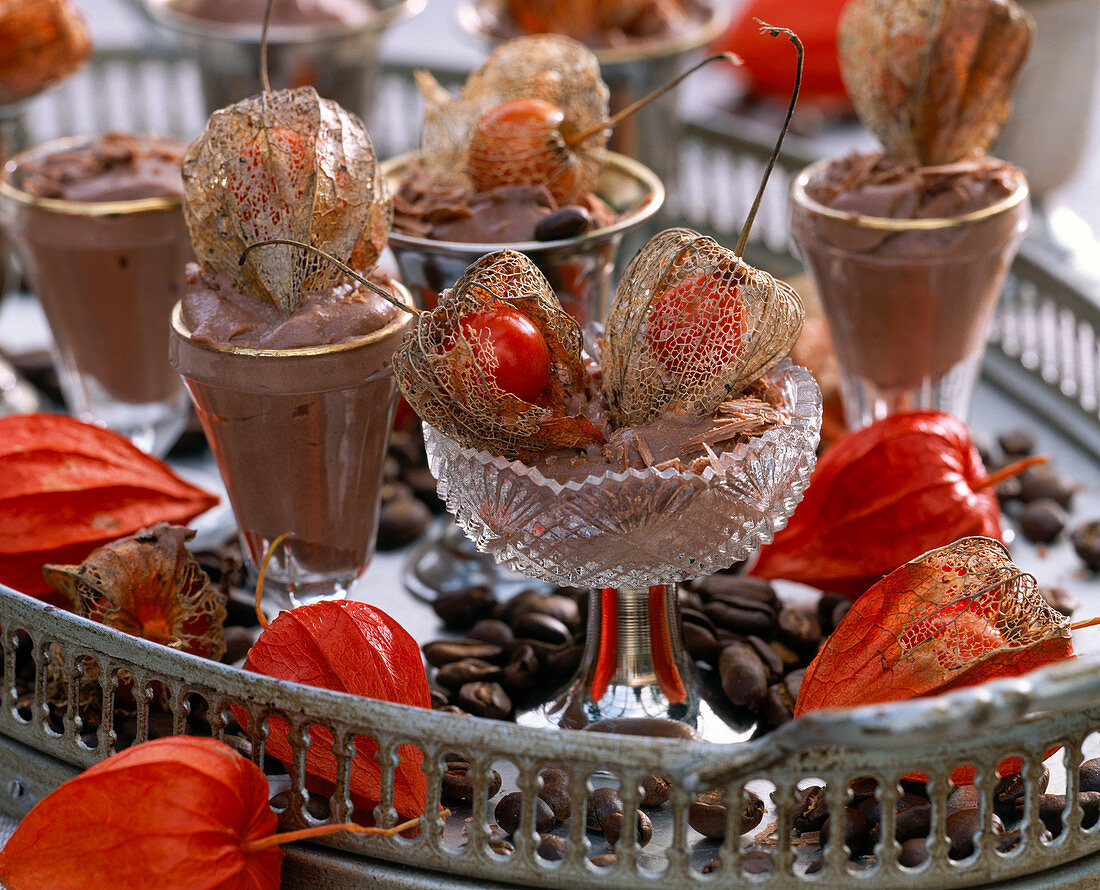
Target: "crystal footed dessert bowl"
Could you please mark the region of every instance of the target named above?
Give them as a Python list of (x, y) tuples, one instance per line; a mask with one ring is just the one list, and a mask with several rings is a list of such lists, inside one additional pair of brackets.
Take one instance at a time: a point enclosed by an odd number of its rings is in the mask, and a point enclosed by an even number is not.
[(548, 478), (537, 469), (522, 462), (463, 447), (431, 427), (425, 427), (426, 450), (440, 493), (468, 536), (499, 561), (528, 576), (560, 584), (617, 587), (673, 583), (713, 573), (751, 555), (783, 527), (805, 489), (814, 463), (821, 422), (821, 398), (810, 372), (785, 360), (767, 376), (783, 390), (790, 421), (720, 454), (701, 474), (674, 470), (632, 469), (561, 482)]
[(561, 482), (549, 478), (532, 465), (460, 445), (427, 424), (424, 431), (429, 464), (438, 481), (438, 492), (476, 547), (523, 575), (561, 584), (597, 587), (590, 597), (587, 640), (579, 672), (553, 699), (521, 707), (516, 720), (529, 725), (734, 742), (750, 738), (756, 727), (742, 716), (711, 708), (706, 690), (684, 645), (675, 582), (716, 572), (750, 556), (784, 526), (806, 488), (815, 462), (822, 412), (819, 388), (809, 372), (786, 359), (765, 376), (780, 388), (788, 422), (713, 456), (702, 473), (653, 468), (609, 472)]

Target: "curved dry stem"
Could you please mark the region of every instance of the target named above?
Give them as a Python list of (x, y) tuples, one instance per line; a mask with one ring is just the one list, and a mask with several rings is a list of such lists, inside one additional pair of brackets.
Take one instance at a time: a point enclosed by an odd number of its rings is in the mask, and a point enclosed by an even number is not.
[(277, 547), (284, 541), (292, 536), (293, 532), (286, 532), (279, 536), (270, 543), (261, 562), (258, 574), (255, 597), (255, 609), (258, 621), (262, 628), (266, 629), (270, 623), (262, 611), (261, 604), (264, 581), (268, 565)]
[(801, 85), (804, 56), (804, 47), (797, 35), (789, 29), (776, 27), (754, 19), (761, 27), (762, 32), (774, 37), (785, 34), (795, 47), (797, 55), (797, 69), (789, 107), (777, 141), (764, 172), (761, 183), (734, 249), (734, 254), (739, 258), (743, 257), (749, 235), (765, 189), (780, 152), (782, 144), (790, 126)]
[(743, 65), (742, 59), (733, 52), (724, 52), (707, 57), (689, 68), (667, 83), (620, 110), (606, 120), (579, 133), (569, 135), (565, 140), (567, 147), (574, 149), (599, 132), (612, 129), (620, 122), (673, 89), (689, 76), (712, 62), (725, 60), (737, 66)]
[(249, 253), (256, 248), (264, 246), (277, 245), (285, 245), (294, 246), (320, 256), (326, 259), (347, 275), (396, 307), (414, 315), (420, 315), (420, 310), (399, 300), (352, 268), (327, 252), (312, 245), (292, 239), (266, 239), (249, 244), (242, 252), (238, 261), (242, 267)]
[(269, 78), (267, 57), (269, 32), (271, 18), (274, 0), (267, 0), (263, 21), (260, 46), (260, 60), (259, 58), (261, 84), (263, 92), (270, 92), (271, 88)]
[[(382, 836), (392, 836), (416, 827), (422, 817), (417, 817), (389, 828), (380, 828), (352, 823), (329, 824), (289, 831), (251, 840), (242, 845), (241, 850), (247, 855), (275, 846), (311, 838), (328, 835), (340, 831), (346, 831), (358, 834), (370, 834)], [(443, 810), (440, 815), (444, 818), (450, 815), (450, 810)]]

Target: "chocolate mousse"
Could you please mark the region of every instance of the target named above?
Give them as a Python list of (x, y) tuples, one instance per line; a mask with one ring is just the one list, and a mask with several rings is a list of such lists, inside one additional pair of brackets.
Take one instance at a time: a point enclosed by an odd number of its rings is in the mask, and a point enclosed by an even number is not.
[[(339, 25), (355, 25), (364, 23), (370, 19), (372, 12), (371, 5), (361, 0), (275, 0), (272, 9), (272, 26), (293, 26), (326, 24)], [(196, 18), (226, 24), (261, 24), (264, 18), (267, 0), (171, 0), (168, 5), (173, 11)]]
[[(5, 170), (3, 186), (5, 224), (28, 277), (45, 310), (58, 349), (69, 374), (84, 375), (88, 389), (124, 403), (151, 403), (179, 396), (181, 413), (186, 403), (178, 377), (165, 359), (168, 343), (168, 318), (181, 290), (183, 266), (194, 257), (181, 209), (181, 162), (185, 145), (172, 141), (112, 133), (89, 142), (64, 141), (46, 145), (13, 158)], [(85, 412), (87, 405), (70, 405), (71, 410)]]
[(610, 225), (618, 219), (618, 214), (604, 201), (594, 194), (584, 194), (574, 204), (560, 205), (544, 185), (507, 185), (480, 192), (436, 178), (420, 162), (411, 161), (394, 196), (394, 230), (402, 234), (439, 241), (485, 244), (505, 244), (550, 239), (540, 236), (539, 223), (557, 211), (572, 207), (578, 216), (586, 217), (585, 228), (598, 229)]
[(817, 282), (839, 360), (849, 372), (868, 379), (881, 388), (917, 388), (982, 352), (985, 331), (1001, 290), (1010, 260), (1028, 222), (1025, 174), (1008, 163), (987, 158), (930, 166), (900, 162), (882, 154), (853, 154), (816, 165), (797, 186), (792, 212), (792, 231)]

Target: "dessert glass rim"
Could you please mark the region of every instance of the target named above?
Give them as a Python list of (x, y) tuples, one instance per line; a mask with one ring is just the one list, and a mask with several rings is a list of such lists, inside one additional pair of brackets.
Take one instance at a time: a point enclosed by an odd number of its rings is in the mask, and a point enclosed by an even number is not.
[[(363, 12), (370, 15), (367, 20), (350, 24), (333, 23), (297, 24), (271, 24), (268, 41), (273, 45), (306, 44), (325, 39), (355, 39), (367, 34), (381, 31), (400, 19), (418, 14), (426, 7), (427, 0), (362, 0)], [(260, 25), (252, 23), (231, 23), (214, 21), (186, 13), (172, 7), (171, 0), (138, 0), (138, 4), (147, 17), (159, 25), (199, 38), (227, 39), (237, 42), (261, 45)]]
[[(98, 136), (83, 135), (63, 137), (44, 142), (23, 150), (9, 158), (0, 171), (0, 196), (16, 203), (62, 214), (92, 217), (116, 216), (162, 210), (175, 210), (182, 206), (182, 183), (180, 196), (158, 196), (107, 201), (77, 201), (68, 199), (33, 196), (15, 184), (14, 177), (20, 165), (28, 161), (91, 144)], [(164, 138), (154, 134), (134, 134), (138, 139)]]
[(546, 476), (535, 466), (519, 459), (512, 459), (481, 449), (461, 445), (435, 427), (425, 423), (425, 432), (429, 437), (438, 439), (463, 457), (499, 471), (507, 471), (528, 479), (536, 486), (547, 489), (556, 496), (564, 492), (581, 492), (587, 487), (598, 487), (633, 480), (643, 481), (656, 478), (695, 481), (706, 484), (715, 478), (724, 478), (737, 469), (745, 451), (760, 451), (777, 439), (791, 435), (795, 431), (819, 428), (822, 410), (820, 398), (814, 399), (818, 386), (810, 371), (786, 358), (762, 376), (787, 378), (792, 386), (797, 403), (783, 406), (789, 417), (786, 423), (773, 426), (760, 435), (721, 451), (718, 456), (722, 469), (718, 471), (710, 464), (701, 472), (654, 467), (608, 470), (599, 474), (590, 474), (582, 479), (570, 479), (563, 482)]
[[(272, 358), (296, 358), (314, 355), (325, 355), (348, 351), (375, 344), (398, 332), (413, 319), (413, 314), (399, 309), (394, 319), (381, 328), (352, 340), (336, 343), (304, 347), (269, 348), (223, 345), (193, 340), (191, 330), (182, 319), (182, 299), (174, 305), (171, 316), (171, 327), (174, 333), (189, 342), (192, 346), (223, 354)], [(402, 303), (410, 307), (414, 305), (411, 293), (403, 283), (393, 279), (392, 288)]]
[[(608, 168), (615, 170), (641, 183), (646, 189), (644, 203), (612, 224), (569, 238), (544, 241), (533, 240), (512, 242), (463, 242), (440, 240), (405, 234), (391, 230), (388, 241), (403, 246), (413, 246), (479, 257), (486, 253), (505, 247), (527, 254), (579, 244), (586, 244), (598, 239), (608, 239), (620, 233), (633, 228), (651, 217), (659, 211), (665, 201), (665, 188), (660, 178), (644, 164), (616, 152), (604, 151), (601, 171)], [(398, 176), (419, 153), (412, 151), (385, 160), (380, 163), (380, 170), (393, 193), (399, 185)]]
[[(708, 44), (720, 34), (728, 23), (730, 17), (728, 5), (711, 3), (695, 27), (660, 38), (646, 37), (622, 46), (587, 47), (595, 56), (601, 66), (625, 64), (649, 61), (690, 51)], [(499, 16), (503, 11), (498, 0), (462, 0), (455, 10), (455, 16), (460, 26), (467, 34), (491, 45), (516, 37), (526, 36), (521, 31), (508, 36), (491, 31), (493, 20), (485, 18), (485, 14)]]
[(1029, 197), (1029, 188), (1025, 174), (1019, 170), (1019, 183), (1013, 192), (1001, 199), (980, 209), (950, 217), (902, 218), (873, 216), (835, 209), (819, 202), (810, 196), (806, 190), (807, 184), (836, 158), (825, 158), (814, 162), (801, 170), (793, 180), (790, 189), (792, 201), (817, 215), (860, 228), (899, 232), (922, 230), (936, 230), (959, 227), (993, 218), (1017, 206)]

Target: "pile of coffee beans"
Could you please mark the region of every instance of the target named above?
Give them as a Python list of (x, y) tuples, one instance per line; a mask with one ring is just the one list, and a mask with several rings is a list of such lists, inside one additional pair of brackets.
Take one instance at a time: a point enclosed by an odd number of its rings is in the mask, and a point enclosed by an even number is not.
[[(1074, 523), (1073, 510), (1075, 496), (1082, 488), (1081, 483), (1060, 472), (1050, 462), (1030, 467), (1018, 476), (1003, 480), (996, 488), (1004, 512), (1014, 518), (1023, 537), (1032, 543), (1043, 545), (1056, 543), (1068, 533), (1069, 541), (1086, 568), (1092, 571), (1100, 571), (1100, 519)], [(997, 435), (998, 453), (987, 447), (978, 446), (983, 462), (991, 471), (1036, 453), (1036, 440), (1029, 430), (1011, 430)]]
[(499, 719), (512, 718), (516, 706), (543, 699), (572, 676), (582, 662), (584, 621), (587, 615), (587, 591), (574, 588), (531, 588), (501, 603), (491, 588), (479, 586), (439, 593), (432, 606), (449, 630), (465, 632), (465, 637), (432, 640), (421, 647), (428, 665), (435, 670), (430, 685), (435, 709)]
[(736, 713), (754, 716), (762, 728), (774, 728), (792, 719), (794, 705), (806, 666), (812, 661), (825, 637), (848, 610), (851, 601), (834, 594), (824, 594), (814, 612), (784, 604), (771, 584), (761, 579), (729, 573), (720, 573), (688, 583), (680, 592), (684, 635), (689, 654), (711, 672)]
[(426, 532), (434, 515), (444, 512), (444, 505), (437, 495), (435, 479), (427, 465), (422, 435), (419, 424), (392, 432), (383, 469), (377, 548), (381, 552), (398, 549), (414, 542)]

